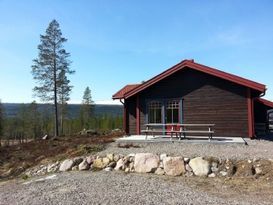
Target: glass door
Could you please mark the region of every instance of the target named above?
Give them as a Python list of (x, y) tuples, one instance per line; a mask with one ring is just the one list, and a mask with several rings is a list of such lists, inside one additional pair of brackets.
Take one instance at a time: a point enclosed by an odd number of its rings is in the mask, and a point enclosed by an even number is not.
[[(169, 100), (166, 102), (165, 109), (165, 123), (168, 124), (178, 124), (179, 122), (179, 111), (180, 105), (179, 100)], [(169, 130), (170, 132), (173, 126), (171, 125), (167, 125), (166, 127), (167, 135)], [(179, 129), (178, 127), (174, 126), (174, 130)]]

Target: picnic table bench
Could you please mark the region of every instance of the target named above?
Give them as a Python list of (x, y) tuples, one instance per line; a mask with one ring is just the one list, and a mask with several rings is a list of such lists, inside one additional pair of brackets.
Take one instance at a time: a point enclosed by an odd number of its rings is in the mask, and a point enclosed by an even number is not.
[[(216, 125), (214, 124), (164, 124), (152, 123), (148, 123), (150, 124), (145, 124), (146, 128), (145, 130), (141, 130), (141, 133), (145, 133), (146, 137), (145, 139), (147, 139), (148, 135), (151, 134), (154, 138), (155, 134), (170, 134), (171, 140), (175, 134), (175, 137), (179, 137), (179, 139), (182, 139), (182, 134), (184, 139), (186, 138), (187, 134), (204, 134), (208, 135), (208, 139), (211, 140), (214, 133), (215, 132), (211, 129)], [(200, 129), (193, 129), (196, 128), (202, 128), (202, 130)]]

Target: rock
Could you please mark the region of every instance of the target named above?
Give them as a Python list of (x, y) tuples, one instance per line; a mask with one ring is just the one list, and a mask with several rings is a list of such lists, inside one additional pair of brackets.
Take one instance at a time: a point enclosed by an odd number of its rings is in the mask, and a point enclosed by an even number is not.
[(74, 161), (74, 165), (78, 165), (83, 161), (83, 157), (76, 157), (72, 160)]
[(127, 156), (131, 157), (135, 157), (135, 154), (133, 153), (131, 153)]
[(211, 167), (211, 171), (214, 172), (218, 172), (219, 170), (219, 168), (215, 167)]
[(67, 159), (63, 161), (60, 166), (59, 171), (67, 171), (71, 170), (71, 169), (74, 165), (74, 161), (70, 159)]
[(242, 160), (242, 161), (237, 162), (236, 167), (237, 167), (235, 175), (240, 177), (244, 177), (251, 176), (255, 174), (255, 171), (252, 165), (252, 164), (247, 161)]
[(105, 167), (109, 164), (111, 160), (107, 157), (103, 157), (105, 158), (102, 158), (102, 161), (105, 166)]
[(220, 173), (219, 171), (220, 175), (224, 177), (228, 175), (228, 172), (224, 171), (220, 171)]
[(109, 165), (110, 160), (109, 159), (105, 157), (106, 158), (98, 158), (93, 161), (93, 167), (95, 168), (102, 169), (106, 167), (107, 167), (108, 163)]
[(90, 166), (92, 164), (95, 159), (95, 157), (93, 156), (90, 156), (86, 157), (86, 161)]
[(227, 172), (227, 176), (229, 177), (233, 176), (236, 170), (236, 168), (231, 160), (227, 159), (224, 163), (219, 166), (219, 170), (226, 172)]
[(108, 167), (114, 168), (116, 166), (116, 162), (114, 160), (112, 163), (111, 161), (108, 165)]
[(129, 162), (134, 162), (134, 157), (130, 156), (129, 158)]
[(72, 169), (72, 171), (77, 171), (78, 170), (78, 166), (73, 166)]
[(106, 156), (111, 162), (114, 161), (114, 154), (107, 154)]
[(158, 156), (154, 154), (150, 153), (139, 153), (135, 155), (134, 168), (136, 172), (141, 173), (145, 173), (154, 172), (157, 168), (159, 164), (160, 161)]
[(129, 164), (129, 168), (130, 172), (133, 172), (134, 170), (134, 162), (132, 162)]
[(198, 158), (191, 159), (189, 163), (190, 167), (192, 168), (193, 172), (196, 176), (207, 176), (210, 172), (210, 166), (209, 162), (205, 160), (201, 157), (196, 157)]
[(163, 160), (164, 170), (166, 174), (167, 175), (174, 176), (178, 176), (185, 173), (186, 172), (184, 164), (184, 162), (183, 158), (179, 157), (165, 157)]
[(84, 170), (88, 170), (90, 167), (90, 165), (88, 164), (86, 159), (82, 161), (78, 166), (80, 171)]
[(159, 166), (160, 168), (164, 168), (163, 162), (161, 160)]
[(258, 175), (262, 174), (262, 169), (260, 167), (256, 167), (255, 169), (255, 173)]
[(56, 162), (47, 166), (47, 172), (56, 172), (59, 168), (59, 161)]
[(115, 168), (113, 169), (118, 170), (122, 169), (122, 168), (124, 165), (123, 159), (119, 159), (116, 164)]
[(186, 171), (191, 172), (193, 171), (191, 167), (190, 168), (189, 164), (186, 164), (185, 167)]
[(118, 155), (114, 155), (114, 158), (113, 158), (116, 163), (120, 158), (120, 156)]
[(47, 167), (45, 166), (44, 165), (41, 169), (36, 172), (36, 175), (42, 175), (46, 174), (47, 170)]
[(156, 169), (155, 174), (158, 175), (164, 175), (165, 174), (164, 169), (159, 167), (159, 168)]
[(217, 175), (214, 173), (212, 173), (208, 175), (208, 177), (213, 178)]
[(111, 167), (108, 167), (104, 168), (104, 171), (112, 171), (114, 169)]
[(162, 162), (164, 158), (168, 156), (167, 155), (166, 153), (162, 153), (164, 154), (160, 154), (160, 159)]
[(125, 168), (124, 172), (127, 173), (131, 172), (129, 171), (131, 170), (127, 167), (128, 168)]
[(186, 172), (184, 176), (189, 177), (193, 176), (193, 172)]

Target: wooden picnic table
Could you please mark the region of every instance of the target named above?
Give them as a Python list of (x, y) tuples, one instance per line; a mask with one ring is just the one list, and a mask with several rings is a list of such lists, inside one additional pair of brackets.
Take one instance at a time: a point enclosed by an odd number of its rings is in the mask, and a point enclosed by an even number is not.
[[(141, 130), (141, 132), (146, 134), (146, 140), (149, 133), (153, 135), (153, 137), (158, 133), (160, 134), (167, 133), (171, 135), (171, 141), (174, 135), (180, 139), (182, 138), (182, 134), (185, 139), (187, 134), (206, 134), (208, 135), (208, 139), (211, 140), (212, 138), (212, 134), (214, 134), (214, 131), (211, 129), (216, 125), (214, 124), (189, 124), (169, 123), (163, 124), (159, 123), (147, 123), (149, 124), (145, 124), (146, 128), (145, 130)], [(197, 127), (203, 128), (207, 129), (205, 130), (191, 129)]]

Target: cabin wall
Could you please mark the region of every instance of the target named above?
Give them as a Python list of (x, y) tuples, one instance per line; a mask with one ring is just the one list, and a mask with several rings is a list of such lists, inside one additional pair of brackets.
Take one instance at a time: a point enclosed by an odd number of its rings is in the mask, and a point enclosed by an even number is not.
[(126, 134), (136, 134), (136, 98), (134, 97), (130, 98), (125, 100), (126, 112), (126, 130), (129, 132)]
[(266, 123), (267, 121), (267, 111), (271, 109), (273, 109), (259, 102), (255, 101), (254, 104), (254, 119), (255, 123)]
[[(248, 136), (248, 119), (247, 100), (246, 96), (247, 92), (246, 88), (225, 80), (211, 76), (207, 74), (190, 69), (179, 71), (144, 90), (139, 95), (140, 125), (140, 129), (145, 129), (144, 125), (146, 122), (146, 104), (147, 100), (158, 99), (179, 98), (183, 100), (183, 123), (212, 123), (216, 124), (215, 129), (215, 136), (225, 136), (244, 137)], [(136, 134), (136, 97), (132, 97), (126, 100), (128, 108), (127, 112), (129, 131), (130, 134)]]

